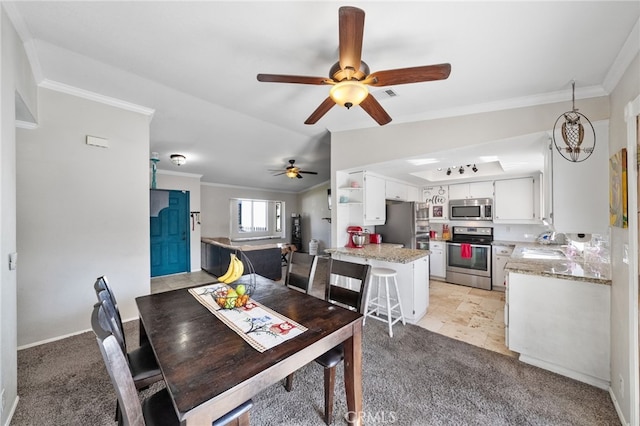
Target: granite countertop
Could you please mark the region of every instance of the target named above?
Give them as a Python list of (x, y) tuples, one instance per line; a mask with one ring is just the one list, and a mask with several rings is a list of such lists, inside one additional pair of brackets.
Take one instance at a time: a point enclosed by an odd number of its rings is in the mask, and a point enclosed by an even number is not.
[[(553, 245), (543, 245), (535, 243), (526, 243), (520, 242), (516, 244), (511, 258), (505, 267), (505, 271), (534, 275), (546, 276), (563, 279), (588, 282), (606, 285), (611, 285), (610, 265), (608, 261), (595, 258), (586, 260), (582, 257), (567, 255), (568, 251), (567, 246)], [(567, 257), (566, 259), (549, 259), (527, 258), (523, 258), (523, 248), (553, 249), (563, 251)]]
[(396, 263), (406, 264), (427, 256), (431, 253), (429, 250), (420, 250), (403, 248), (402, 244), (395, 244), (384, 243), (380, 244), (366, 244), (361, 248), (351, 248), (345, 247), (335, 248), (331, 248), (324, 250), (328, 253), (336, 253), (358, 257)]

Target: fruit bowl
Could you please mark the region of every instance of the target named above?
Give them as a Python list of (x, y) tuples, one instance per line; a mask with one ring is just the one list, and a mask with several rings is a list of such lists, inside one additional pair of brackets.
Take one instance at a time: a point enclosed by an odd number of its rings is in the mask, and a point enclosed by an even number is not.
[(239, 283), (239, 284), (232, 286), (225, 285), (215, 290), (211, 295), (215, 302), (223, 309), (230, 309), (239, 308), (245, 306), (249, 300), (251, 294), (250, 290), (251, 284), (247, 285)]
[[(224, 309), (230, 309), (239, 308), (245, 306), (249, 300), (255, 289), (256, 282), (255, 271), (251, 262), (246, 255), (241, 251), (230, 254), (230, 262), (226, 273), (219, 277), (218, 280), (222, 285), (214, 290), (210, 295), (219, 306)], [(244, 273), (248, 271), (248, 276)]]

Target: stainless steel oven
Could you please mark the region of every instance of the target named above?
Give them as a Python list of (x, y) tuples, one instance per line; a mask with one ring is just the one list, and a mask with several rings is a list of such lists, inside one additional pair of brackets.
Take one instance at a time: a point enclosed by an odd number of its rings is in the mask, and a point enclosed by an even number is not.
[(491, 277), (492, 270), (491, 265), (491, 243), (493, 236), (493, 229), (486, 227), (453, 227), (452, 241), (447, 242), (447, 252), (446, 281), (451, 283), (464, 285), (488, 290), (492, 290)]

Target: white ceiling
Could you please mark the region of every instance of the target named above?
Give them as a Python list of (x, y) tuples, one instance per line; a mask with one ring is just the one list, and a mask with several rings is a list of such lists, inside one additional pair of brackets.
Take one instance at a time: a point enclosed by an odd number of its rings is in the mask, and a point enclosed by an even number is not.
[[(325, 76), (338, 57), (338, 2), (242, 2), (195, 1), (84, 2), (28, 1), (4, 3), (26, 46), (37, 81), (46, 86), (66, 85), (156, 110), (151, 123), (151, 151), (160, 152), (159, 169), (204, 175), (201, 181), (206, 182), (299, 192), (330, 179), (330, 131), (379, 126), (360, 108), (346, 109), (334, 107), (313, 127), (302, 123), (327, 96), (328, 87), (257, 82), (255, 74), (266, 73)], [(632, 41), (631, 55), (637, 53), (640, 1), (460, 2), (394, 2), (388, 1), (350, 2), (366, 11), (363, 57), (373, 71), (449, 62), (453, 66), (449, 80), (394, 86), (397, 96), (389, 99), (382, 94), (383, 87), (371, 90), (393, 119), (393, 124), (480, 111), (571, 99), (571, 80), (576, 81), (576, 99), (607, 94), (615, 82), (627, 39)], [(509, 167), (510, 159), (522, 163), (523, 155), (513, 157), (503, 140), (491, 145), (434, 156), (443, 163), (413, 166), (401, 161), (375, 166), (380, 172), (420, 184), (427, 182), (410, 174), (449, 165), (482, 163), (480, 156), (497, 156), (503, 167)], [(274, 175), (268, 170), (283, 168), (291, 158), (303, 169), (320, 172), (298, 180)], [(529, 135), (520, 141), (534, 152), (531, 157), (538, 162), (542, 135)], [(170, 153), (185, 154), (188, 164), (178, 167), (169, 162)]]

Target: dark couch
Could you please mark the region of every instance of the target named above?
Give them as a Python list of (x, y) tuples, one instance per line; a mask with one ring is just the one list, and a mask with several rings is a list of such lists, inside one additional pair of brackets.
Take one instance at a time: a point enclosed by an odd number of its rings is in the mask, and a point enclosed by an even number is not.
[(281, 249), (277, 244), (259, 245), (254, 246), (250, 245), (234, 246), (226, 243), (225, 239), (213, 238), (201, 238), (201, 268), (211, 274), (217, 277), (222, 275), (226, 272), (229, 265), (230, 257), (230, 253), (235, 253), (243, 262), (245, 266), (245, 274), (250, 270), (245, 259), (248, 258), (257, 274), (276, 281), (282, 279), (281, 253)]

